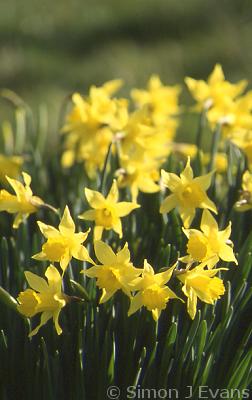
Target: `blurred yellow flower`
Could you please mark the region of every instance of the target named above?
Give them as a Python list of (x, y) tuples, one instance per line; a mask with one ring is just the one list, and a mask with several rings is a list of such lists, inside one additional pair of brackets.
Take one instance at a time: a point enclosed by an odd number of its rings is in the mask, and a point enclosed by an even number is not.
[(140, 156), (138, 159), (121, 159), (121, 167), (116, 173), (118, 180), (118, 187), (120, 188), (129, 187), (132, 197), (133, 202), (136, 202), (139, 192), (140, 191), (144, 193), (154, 193), (160, 191), (160, 187), (157, 182), (159, 181), (160, 175), (158, 165), (158, 163), (153, 160), (144, 158)]
[[(218, 152), (215, 154), (214, 167), (219, 174), (225, 173), (227, 171), (228, 163), (227, 157), (226, 153), (220, 152)], [(204, 153), (201, 158), (203, 165), (208, 165), (210, 161), (211, 157), (210, 153)]]
[(20, 171), (23, 163), (23, 158), (18, 156), (6, 156), (2, 154), (0, 154), (0, 181), (4, 183), (4, 184), (8, 183), (6, 176), (10, 177), (11, 178), (16, 178), (20, 175)]
[(131, 92), (131, 96), (138, 107), (147, 106), (151, 117), (153, 121), (154, 125), (158, 126), (166, 122), (168, 116), (172, 116), (178, 114), (179, 110), (178, 99), (181, 89), (179, 85), (173, 86), (164, 86), (160, 79), (158, 75), (152, 75), (149, 80), (146, 90), (133, 89)]
[(165, 309), (167, 304), (170, 299), (178, 299), (175, 293), (168, 287), (166, 285), (171, 278), (174, 269), (176, 265), (174, 265), (169, 269), (164, 272), (159, 273), (155, 274), (153, 269), (151, 265), (145, 259), (144, 264), (144, 269), (141, 278), (137, 278), (136, 280), (131, 283), (131, 290), (139, 292), (132, 297), (130, 307), (128, 313), (128, 317), (134, 313), (142, 307), (145, 306), (148, 310), (152, 312), (152, 315), (155, 321), (157, 321), (161, 313), (161, 311)]
[(212, 172), (205, 175), (194, 178), (192, 169), (190, 165), (190, 160), (189, 156), (185, 169), (181, 172), (180, 177), (173, 173), (169, 173), (163, 170), (161, 172), (163, 185), (169, 189), (172, 193), (164, 199), (160, 207), (160, 213), (169, 213), (173, 208), (177, 207), (185, 227), (188, 228), (191, 224), (194, 217), (196, 208), (206, 208), (217, 214), (217, 210), (215, 204), (207, 197), (206, 191), (210, 185), (212, 177)]
[(39, 313), (42, 313), (40, 323), (35, 329), (30, 332), (29, 337), (35, 335), (42, 326), (45, 325), (48, 320), (52, 318), (58, 335), (63, 333), (58, 321), (60, 310), (66, 305), (67, 297), (61, 290), (62, 282), (62, 278), (57, 269), (52, 264), (46, 270), (45, 274), (47, 281), (33, 273), (28, 271), (25, 272), (25, 276), (31, 288), (29, 288), (24, 291), (19, 293), (18, 300), (19, 304), (17, 308), (19, 312), (29, 318), (34, 316)]
[(209, 304), (213, 304), (218, 299), (225, 293), (225, 288), (222, 279), (215, 277), (219, 270), (224, 268), (217, 269), (205, 270), (201, 265), (190, 270), (180, 271), (177, 277), (183, 284), (182, 290), (187, 297), (187, 310), (191, 318), (194, 319), (196, 314), (197, 306), (197, 300), (198, 298), (202, 301)]
[(61, 220), (59, 226), (58, 230), (52, 226), (46, 224), (38, 220), (38, 225), (42, 233), (47, 240), (42, 247), (42, 251), (31, 258), (42, 261), (47, 260), (53, 262), (59, 262), (61, 268), (64, 272), (72, 258), (73, 257), (79, 260), (93, 262), (88, 253), (87, 249), (82, 244), (87, 238), (89, 231), (83, 232), (75, 233), (75, 225), (67, 206), (66, 206)]
[(252, 175), (248, 170), (244, 172), (242, 179), (242, 190), (238, 201), (236, 202), (234, 207), (236, 211), (243, 212), (252, 209)]
[(121, 218), (129, 214), (133, 210), (140, 207), (140, 205), (136, 203), (130, 202), (118, 202), (119, 194), (116, 180), (114, 180), (111, 188), (109, 193), (106, 198), (99, 192), (85, 188), (85, 192), (86, 198), (88, 202), (93, 209), (85, 212), (79, 216), (80, 219), (89, 220), (95, 222), (94, 234), (94, 239), (97, 240), (101, 239), (102, 235), (104, 229), (107, 230), (113, 229), (117, 234), (118, 232), (120, 239), (122, 236), (122, 227)]
[(114, 93), (122, 84), (121, 80), (116, 80), (105, 83), (102, 87), (91, 86), (88, 97), (84, 97), (77, 93), (72, 96), (73, 108), (67, 116), (65, 124), (62, 131), (65, 136), (64, 149), (61, 160), (63, 167), (68, 168), (72, 166), (75, 162), (79, 163), (83, 163), (89, 177), (94, 178), (98, 170), (102, 170), (108, 149), (110, 144), (113, 140), (114, 134), (121, 130), (127, 124), (128, 118), (128, 103), (126, 99), (116, 99), (111, 97)]
[(124, 246), (122, 250), (115, 254), (111, 247), (102, 241), (95, 241), (94, 246), (96, 257), (101, 264), (97, 264), (82, 272), (90, 278), (97, 278), (97, 285), (102, 291), (102, 295), (99, 303), (103, 303), (109, 300), (118, 290), (122, 290), (127, 296), (131, 297), (130, 283), (134, 280), (141, 274), (142, 270), (134, 267), (130, 260), (130, 255), (127, 242)]
[(9, 213), (16, 214), (13, 224), (13, 228), (17, 229), (22, 221), (27, 218), (31, 214), (37, 212), (39, 208), (44, 204), (43, 200), (36, 196), (34, 196), (30, 187), (31, 181), (31, 177), (26, 173), (22, 171), (22, 174), (25, 185), (18, 181), (19, 180), (12, 179), (7, 176), (6, 175), (6, 179), (13, 189), (16, 195), (11, 194), (4, 189), (0, 191), (0, 211), (6, 211)]
[(208, 78), (207, 82), (202, 80), (196, 80), (192, 78), (188, 77), (185, 78), (185, 82), (189, 90), (194, 98), (197, 102), (197, 106), (199, 110), (206, 109), (214, 108), (218, 114), (218, 107), (220, 111), (218, 116), (216, 116), (216, 120), (224, 116), (222, 112), (224, 108), (230, 105), (230, 102), (242, 93), (247, 85), (247, 81), (243, 80), (237, 83), (238, 84), (233, 84), (225, 80), (225, 77), (223, 73), (222, 67), (220, 64), (216, 64), (213, 71)]
[(209, 269), (213, 268), (217, 264), (220, 259), (224, 261), (237, 263), (232, 247), (232, 243), (229, 238), (231, 233), (231, 221), (225, 230), (219, 231), (217, 222), (208, 210), (204, 210), (202, 216), (200, 227), (201, 231), (194, 229), (183, 229), (184, 232), (188, 239), (187, 248), (188, 255), (179, 259), (186, 263), (200, 262), (203, 266), (207, 265)]

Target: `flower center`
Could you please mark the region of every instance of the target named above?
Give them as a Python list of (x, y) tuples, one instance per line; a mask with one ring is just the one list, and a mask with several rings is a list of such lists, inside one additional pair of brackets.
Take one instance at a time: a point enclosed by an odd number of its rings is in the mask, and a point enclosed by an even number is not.
[(121, 285), (118, 279), (119, 275), (119, 271), (112, 267), (107, 267), (109, 268), (101, 268), (101, 272), (100, 270), (97, 279), (97, 285), (100, 289), (104, 288), (108, 291), (113, 291), (121, 288)]
[(150, 311), (157, 308), (157, 309), (161, 310), (166, 308), (167, 299), (166, 294), (163, 288), (153, 286), (153, 287), (145, 289), (142, 293), (142, 297), (143, 303), (149, 311)]
[(111, 228), (113, 225), (114, 215), (113, 210), (106, 208), (99, 210), (96, 210), (95, 217), (95, 221), (96, 225), (105, 227), (106, 228)]
[(59, 262), (66, 251), (69, 247), (65, 239), (61, 238), (62, 239), (57, 239), (51, 238), (42, 246), (42, 250), (46, 255), (48, 259), (48, 260), (53, 261)]
[(186, 185), (185, 185), (179, 194), (178, 193), (180, 203), (183, 207), (192, 208), (198, 208), (204, 199), (204, 193), (200, 187), (196, 184), (195, 183), (191, 183)]
[(192, 235), (191, 235), (188, 241), (187, 247), (187, 251), (192, 257), (195, 261), (202, 261), (207, 255), (207, 249), (208, 251), (207, 245), (207, 241), (203, 236), (203, 235), (194, 234)]

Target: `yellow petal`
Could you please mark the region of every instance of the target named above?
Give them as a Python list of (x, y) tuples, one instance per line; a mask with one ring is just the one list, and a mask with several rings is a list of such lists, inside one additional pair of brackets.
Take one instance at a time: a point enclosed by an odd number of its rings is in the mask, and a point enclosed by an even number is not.
[(25, 183), (26, 186), (30, 186), (31, 182), (31, 177), (28, 173), (22, 172), (23, 179)]
[(104, 207), (105, 200), (104, 196), (100, 193), (96, 191), (91, 190), (87, 188), (85, 188), (85, 195), (88, 202), (92, 208), (96, 209), (100, 209)]
[(185, 169), (181, 172), (180, 177), (183, 183), (191, 182), (193, 178), (193, 171), (190, 165), (190, 157), (188, 157), (187, 162)]
[(25, 271), (25, 276), (28, 283), (31, 288), (38, 292), (48, 292), (49, 287), (45, 279), (44, 279), (33, 273), (29, 271)]
[(215, 204), (206, 196), (204, 200), (200, 204), (200, 208), (207, 208), (216, 214), (218, 214), (218, 212)]
[(113, 229), (117, 234), (118, 232), (119, 238), (122, 238), (123, 235), (122, 230), (122, 224), (120, 219), (118, 218), (113, 224)]
[(73, 251), (72, 252), (72, 256), (77, 259), (83, 261), (88, 261), (94, 264), (94, 261), (91, 259), (87, 250), (84, 246), (79, 246), (78, 248)]
[(46, 224), (40, 221), (37, 222), (37, 223), (41, 232), (47, 239), (51, 237), (59, 236), (59, 231), (55, 228), (52, 226)]
[(101, 298), (100, 299), (99, 304), (102, 304), (109, 300), (117, 290), (117, 289), (110, 292), (107, 292), (106, 289), (103, 289)]
[(31, 337), (38, 333), (39, 329), (44, 325), (46, 324), (49, 319), (53, 317), (53, 313), (50, 311), (44, 311), (46, 312), (42, 312), (41, 316), (40, 323), (35, 329), (30, 332), (28, 336)]
[(171, 194), (165, 198), (161, 204), (159, 212), (163, 214), (165, 213), (168, 213), (177, 206), (177, 198), (175, 194)]
[(68, 206), (66, 206), (60, 223), (59, 226), (59, 230), (63, 235), (67, 235), (72, 234), (75, 232), (75, 225), (70, 213)]
[(97, 241), (95, 240), (100, 240), (102, 238), (102, 234), (104, 229), (104, 227), (100, 226), (95, 226), (94, 231), (94, 240)]
[(213, 85), (217, 83), (222, 82), (226, 79), (225, 78), (222, 67), (220, 64), (216, 64), (214, 68), (214, 69), (210, 75), (209, 74), (208, 81), (209, 85)]
[(218, 231), (218, 225), (215, 219), (210, 212), (206, 209), (204, 209), (202, 215), (201, 223), (200, 228), (205, 235), (209, 235), (210, 231), (213, 230)]
[(130, 307), (128, 312), (128, 316), (130, 316), (140, 309), (143, 306), (142, 297), (141, 293), (137, 293), (131, 300)]
[(174, 270), (177, 264), (176, 262), (172, 267), (165, 271), (157, 274), (155, 274), (155, 280), (158, 285), (163, 285), (169, 282), (169, 280), (170, 280)]
[(154, 320), (157, 322), (160, 316), (161, 312), (161, 310), (160, 310), (156, 308), (157, 309), (152, 310), (152, 315)]
[(48, 279), (48, 283), (50, 290), (51, 290), (57, 293), (57, 292), (61, 292), (62, 278), (62, 277), (56, 268), (52, 265), (49, 265), (45, 273), (46, 278)]
[(194, 178), (194, 182), (201, 187), (202, 190), (205, 191), (209, 188), (212, 180), (213, 174), (214, 172), (212, 171), (205, 175)]
[(116, 256), (117, 258), (117, 262), (120, 264), (125, 264), (129, 262), (130, 260), (130, 253), (128, 247), (128, 243), (125, 243), (125, 244), (122, 250), (119, 251)]
[(59, 336), (62, 332), (62, 330), (59, 324), (58, 320), (60, 311), (62, 310), (59, 309), (55, 311), (54, 310), (53, 316), (53, 320), (56, 330), (56, 331)]
[(19, 226), (28, 215), (29, 214), (26, 214), (18, 213), (15, 217), (13, 224), (13, 228), (16, 229), (18, 229)]
[(117, 260), (116, 256), (111, 247), (104, 242), (99, 240), (97, 241), (95, 241), (94, 246), (95, 253), (97, 258), (99, 261), (100, 262), (105, 265), (115, 265), (117, 261)]
[(78, 216), (79, 219), (88, 220), (92, 221), (96, 219), (95, 218), (96, 211), (92, 209), (92, 210), (85, 211), (85, 212)]
[(179, 212), (185, 228), (189, 228), (195, 215), (195, 209), (191, 208), (182, 208), (182, 206)]
[(119, 194), (116, 180), (114, 178), (112, 186), (106, 198), (106, 199), (108, 202), (117, 203), (119, 196)]
[(219, 257), (223, 260), (229, 262), (235, 262), (235, 264), (238, 264), (237, 260), (234, 254), (232, 247), (226, 244), (223, 244), (221, 247), (219, 254)]
[(120, 202), (116, 204), (115, 207), (118, 217), (123, 217), (127, 215), (132, 211), (135, 209), (140, 207), (140, 205), (135, 203), (127, 202)]
[(161, 170), (162, 183), (171, 191), (175, 191), (178, 186), (181, 185), (181, 180), (177, 175), (173, 173), (169, 173), (164, 170)]

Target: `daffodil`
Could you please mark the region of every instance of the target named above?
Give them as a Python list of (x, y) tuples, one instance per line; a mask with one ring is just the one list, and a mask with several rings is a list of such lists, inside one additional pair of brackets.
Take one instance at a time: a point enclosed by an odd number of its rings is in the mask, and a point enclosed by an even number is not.
[(252, 175), (248, 170), (244, 172), (242, 179), (242, 189), (239, 200), (236, 202), (234, 207), (236, 211), (240, 212), (244, 212), (248, 210), (252, 209)]
[(70, 168), (74, 163), (83, 163), (87, 173), (90, 178), (95, 178), (97, 170), (102, 170), (109, 146), (113, 140), (115, 134), (122, 129), (127, 124), (128, 118), (128, 103), (126, 99), (119, 99), (110, 97), (119, 89), (122, 83), (121, 80), (116, 80), (105, 83), (102, 87), (92, 86), (89, 91), (89, 95), (84, 97), (78, 93), (74, 93), (72, 97), (73, 106), (66, 118), (66, 122), (61, 132), (65, 135), (64, 148), (61, 161), (64, 168)]
[(183, 229), (184, 232), (188, 239), (187, 248), (188, 255), (184, 257), (180, 258), (180, 260), (186, 263), (200, 262), (203, 265), (207, 265), (211, 269), (217, 264), (220, 259), (224, 261), (237, 263), (237, 261), (233, 251), (232, 244), (229, 238), (231, 233), (231, 221), (226, 229), (219, 231), (217, 222), (208, 210), (204, 210), (202, 216), (200, 227), (202, 231), (195, 229)]
[(118, 185), (120, 188), (129, 187), (132, 197), (133, 202), (136, 202), (139, 192), (140, 191), (144, 193), (154, 193), (160, 191), (160, 187), (158, 183), (160, 175), (158, 164), (155, 160), (147, 159), (141, 156), (137, 159), (127, 159), (121, 160), (121, 167), (116, 173), (118, 177)]
[(181, 89), (179, 85), (173, 86), (167, 86), (163, 85), (158, 75), (152, 75), (150, 78), (147, 86), (147, 90), (132, 89), (131, 95), (136, 104), (140, 107), (147, 106), (149, 110), (152, 119), (155, 125), (159, 125), (164, 123), (167, 119), (168, 116), (175, 115), (179, 112), (178, 99)]
[(47, 240), (42, 247), (42, 251), (31, 258), (38, 260), (48, 260), (52, 262), (59, 262), (61, 268), (64, 272), (72, 258), (73, 257), (79, 260), (93, 262), (88, 253), (87, 249), (82, 244), (87, 238), (89, 231), (83, 232), (75, 233), (75, 225), (67, 206), (66, 206), (61, 220), (58, 229), (55, 228), (40, 221), (38, 223), (40, 230)]
[(217, 214), (217, 210), (215, 204), (207, 197), (206, 191), (210, 185), (213, 173), (211, 172), (205, 175), (194, 178), (193, 175), (193, 171), (190, 165), (190, 159), (189, 157), (184, 171), (180, 175), (180, 177), (173, 173), (169, 173), (163, 170), (161, 171), (162, 181), (163, 185), (169, 189), (172, 193), (164, 199), (160, 207), (160, 213), (168, 213), (173, 209), (177, 207), (182, 219), (183, 223), (186, 228), (190, 226), (195, 214), (195, 210), (198, 208), (208, 209)]
[(189, 90), (194, 98), (197, 102), (198, 108), (199, 110), (206, 109), (214, 109), (217, 115), (215, 117), (215, 122), (217, 122), (219, 118), (223, 118), (223, 109), (229, 106), (233, 99), (234, 99), (242, 93), (247, 85), (247, 81), (243, 80), (235, 84), (228, 82), (225, 78), (222, 68), (220, 64), (216, 64), (213, 71), (209, 76), (207, 81), (200, 80), (196, 80), (192, 78), (188, 77), (185, 78), (185, 82)]
[(170, 299), (179, 299), (176, 295), (166, 284), (171, 278), (176, 264), (167, 270), (163, 272), (155, 274), (155, 273), (151, 265), (145, 259), (144, 264), (144, 268), (141, 279), (137, 279), (131, 283), (131, 291), (137, 291), (133, 298), (132, 296), (130, 307), (128, 313), (128, 317), (134, 313), (144, 306), (148, 310), (152, 312), (152, 315), (155, 321), (157, 321), (161, 313), (161, 311), (165, 309), (167, 304)]
[(97, 280), (96, 284), (102, 291), (102, 295), (99, 303), (103, 303), (109, 300), (118, 290), (122, 290), (127, 296), (131, 297), (131, 292), (130, 283), (134, 280), (141, 274), (142, 270), (134, 267), (130, 260), (130, 254), (127, 243), (124, 246), (119, 252), (115, 253), (109, 245), (101, 241), (95, 241), (94, 246), (95, 253), (98, 260), (101, 264), (97, 264), (82, 272), (90, 278), (96, 278)]
[(39, 313), (42, 313), (40, 323), (35, 329), (30, 332), (29, 337), (30, 337), (36, 334), (42, 326), (46, 324), (48, 320), (52, 318), (58, 335), (63, 333), (58, 321), (60, 311), (67, 304), (67, 296), (61, 291), (62, 282), (62, 278), (57, 269), (52, 265), (50, 265), (45, 272), (45, 276), (47, 279), (42, 278), (32, 272), (26, 271), (25, 274), (26, 279), (31, 288), (29, 288), (24, 291), (19, 293), (18, 300), (19, 304), (17, 308), (20, 313), (30, 318)]
[(21, 167), (22, 167), (23, 162), (23, 158), (19, 156), (6, 156), (2, 154), (0, 154), (0, 181), (4, 183), (5, 184), (9, 182), (6, 178), (7, 175), (10, 178), (16, 178), (19, 176)]
[(31, 181), (31, 176), (24, 172), (22, 174), (24, 182), (24, 185), (20, 182), (18, 180), (12, 179), (7, 176), (6, 175), (6, 179), (13, 189), (15, 193), (15, 196), (4, 189), (0, 191), (0, 211), (5, 211), (12, 214), (16, 214), (13, 224), (13, 228), (17, 229), (22, 221), (27, 218), (31, 214), (37, 212), (39, 208), (45, 204), (43, 200), (36, 196), (34, 196), (30, 187)]
[(99, 192), (85, 188), (85, 192), (86, 198), (88, 202), (93, 209), (85, 212), (79, 216), (80, 219), (89, 220), (95, 222), (94, 234), (94, 239), (97, 240), (101, 239), (102, 235), (104, 229), (108, 230), (113, 229), (117, 234), (118, 232), (120, 239), (122, 236), (122, 227), (121, 218), (129, 214), (133, 210), (141, 206), (137, 204), (132, 202), (118, 202), (119, 194), (116, 180), (114, 180), (111, 188), (106, 198)]
[(187, 310), (191, 318), (194, 319), (196, 314), (197, 306), (197, 302), (198, 298), (202, 301), (209, 304), (213, 304), (218, 299), (225, 293), (225, 288), (222, 279), (214, 276), (223, 268), (217, 269), (206, 270), (201, 265), (190, 270), (180, 271), (177, 277), (183, 284), (182, 290), (187, 297)]

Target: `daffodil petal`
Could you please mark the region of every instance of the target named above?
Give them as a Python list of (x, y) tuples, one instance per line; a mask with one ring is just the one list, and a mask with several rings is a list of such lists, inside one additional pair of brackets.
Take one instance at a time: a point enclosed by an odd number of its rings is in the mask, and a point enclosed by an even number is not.
[(171, 194), (165, 198), (161, 204), (160, 209), (160, 213), (165, 214), (163, 213), (168, 213), (177, 206), (177, 198), (175, 194)]
[(68, 235), (75, 232), (75, 225), (70, 213), (68, 206), (66, 206), (60, 223), (59, 226), (59, 231), (64, 235)]
[(50, 311), (43, 311), (41, 315), (40, 323), (35, 329), (30, 332), (28, 336), (31, 337), (37, 334), (40, 328), (47, 323), (48, 320), (53, 317), (53, 313)]
[(132, 211), (135, 209), (140, 207), (140, 205), (135, 203), (127, 202), (120, 202), (116, 204), (115, 207), (118, 217), (123, 217), (127, 215)]
[(128, 311), (128, 316), (130, 316), (140, 309), (143, 305), (142, 299), (142, 295), (141, 293), (137, 293), (131, 300), (130, 307)]
[(48, 284), (47, 284), (46, 280), (33, 273), (29, 271), (25, 271), (25, 276), (28, 283), (31, 288), (38, 292), (47, 292), (49, 288)]
[(98, 260), (104, 265), (114, 265), (117, 261), (116, 255), (115, 254), (111, 248), (111, 247), (106, 244), (105, 242), (98, 240), (99, 241), (95, 241), (94, 246), (95, 253)]
[(105, 199), (103, 195), (97, 191), (91, 190), (87, 188), (85, 188), (85, 195), (88, 202), (92, 208), (96, 209), (100, 209), (104, 207)]

